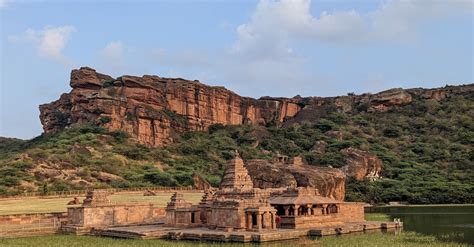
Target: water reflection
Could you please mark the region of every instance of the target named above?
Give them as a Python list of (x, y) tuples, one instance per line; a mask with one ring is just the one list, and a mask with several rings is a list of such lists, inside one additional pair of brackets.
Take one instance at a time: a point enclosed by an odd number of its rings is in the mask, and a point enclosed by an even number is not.
[(385, 213), (389, 215), (393, 218), (400, 218), (404, 223), (404, 230), (408, 231), (412, 231), (435, 236), (441, 240), (461, 242), (474, 244), (474, 205), (461, 205), (457, 206), (409, 206), (387, 207), (372, 208), (367, 210), (368, 212), (381, 213)]

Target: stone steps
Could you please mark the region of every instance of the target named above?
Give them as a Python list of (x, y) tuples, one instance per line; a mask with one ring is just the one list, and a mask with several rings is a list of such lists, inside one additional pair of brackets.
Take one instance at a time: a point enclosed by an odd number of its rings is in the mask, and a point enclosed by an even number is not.
[(230, 232), (220, 231), (204, 228), (184, 228), (180, 229), (174, 228), (167, 228), (160, 225), (156, 225), (136, 227), (113, 227), (95, 232), (95, 235), (110, 237), (125, 238), (158, 239), (185, 240), (223, 242), (238, 242), (242, 243), (249, 242), (261, 242), (276, 241), (296, 239), (303, 237), (312, 236), (320, 237), (334, 235), (354, 233), (358, 232), (362, 233), (374, 230), (383, 230), (395, 228), (400, 228), (404, 225), (391, 222), (356, 222), (332, 227), (324, 227), (316, 229), (288, 229), (266, 230), (260, 232), (238, 231)]

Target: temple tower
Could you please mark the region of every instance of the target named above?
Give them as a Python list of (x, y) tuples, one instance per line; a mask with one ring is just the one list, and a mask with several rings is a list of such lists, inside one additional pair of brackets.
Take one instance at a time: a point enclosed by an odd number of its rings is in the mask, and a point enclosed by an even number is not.
[(244, 167), (244, 163), (239, 154), (238, 151), (235, 151), (235, 157), (229, 162), (220, 185), (220, 189), (245, 189), (245, 190), (253, 188), (253, 183), (250, 176), (248, 174), (248, 170)]

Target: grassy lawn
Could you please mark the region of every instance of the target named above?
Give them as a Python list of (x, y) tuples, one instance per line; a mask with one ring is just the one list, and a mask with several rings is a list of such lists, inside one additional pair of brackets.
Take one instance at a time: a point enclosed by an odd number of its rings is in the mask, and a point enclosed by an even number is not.
[(381, 213), (365, 213), (365, 220), (370, 221), (391, 221), (391, 219), (389, 215)]
[[(73, 197), (68, 198), (29, 198), (5, 200), (0, 200), (0, 215), (14, 214), (33, 213), (58, 212), (66, 212), (67, 204)], [(111, 201), (118, 202), (136, 201), (139, 202), (149, 202), (154, 203), (156, 207), (164, 207), (169, 200), (172, 194), (171, 192), (167, 192), (157, 193), (157, 196), (143, 196), (143, 191), (138, 193), (124, 193), (112, 195), (109, 197)], [(193, 193), (183, 192), (185, 199), (194, 203), (199, 202), (202, 196), (202, 193)], [(81, 202), (85, 197), (80, 197)]]
[(438, 241), (434, 236), (426, 236), (410, 232), (403, 232), (398, 234), (393, 234), (375, 233), (354, 235), (354, 234), (345, 235), (330, 237), (325, 237), (315, 240), (309, 239), (305, 239), (290, 241), (265, 243), (260, 245), (255, 244), (219, 243), (184, 241), (146, 240), (130, 240), (84, 236), (61, 235), (42, 237), (35, 237), (11, 239), (0, 239), (0, 246), (32, 246), (41, 247), (45, 246), (52, 247), (60, 247), (64, 246), (73, 247), (91, 247), (95, 246), (106, 247), (134, 247), (161, 246), (166, 247), (170, 246), (183, 247), (209, 246), (213, 247), (226, 246), (251, 246), (272, 247), (295, 246), (357, 246), (369, 247), (374, 246), (384, 246), (433, 247), (454, 247), (469, 246), (465, 244)]

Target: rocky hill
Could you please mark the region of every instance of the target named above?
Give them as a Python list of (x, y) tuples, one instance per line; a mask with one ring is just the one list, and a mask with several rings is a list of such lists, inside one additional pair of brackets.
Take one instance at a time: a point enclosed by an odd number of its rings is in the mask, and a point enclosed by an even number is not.
[(125, 75), (115, 79), (87, 67), (71, 71), (70, 85), (72, 89), (70, 93), (64, 94), (56, 101), (40, 106), (40, 117), (45, 133), (52, 133), (76, 124), (95, 123), (112, 130), (122, 130), (141, 143), (150, 146), (158, 146), (174, 142), (179, 134), (188, 131), (206, 131), (212, 124), (235, 125), (246, 124), (287, 126), (307, 121), (314, 122), (332, 112), (354, 113), (361, 112), (386, 111), (395, 106), (410, 104), (416, 98), (441, 100), (454, 94), (474, 90), (474, 84), (462, 86), (449, 86), (437, 89), (392, 89), (375, 94), (352, 95), (336, 97), (303, 97), (283, 98), (264, 97), (257, 99), (240, 96), (222, 87), (214, 87), (203, 84), (198, 81), (192, 81), (179, 78), (165, 78), (147, 75), (140, 77)]
[(57, 101), (39, 106), (45, 134), (31, 140), (0, 139), (0, 194), (17, 194), (23, 191), (83, 189), (93, 187), (187, 186), (198, 183), (198, 187), (218, 184), (226, 164), (236, 149), (241, 153), (255, 185), (262, 188), (284, 186), (316, 186), (323, 195), (338, 199), (359, 200), (370, 202), (407, 201), (414, 203), (465, 203), (474, 201), (474, 150), (474, 84), (433, 89), (393, 89), (375, 94), (350, 95), (337, 97), (249, 98), (240, 96), (222, 87), (210, 87), (199, 82), (175, 78), (121, 76), (115, 79), (85, 67), (71, 72), (71, 92), (63, 94)]

